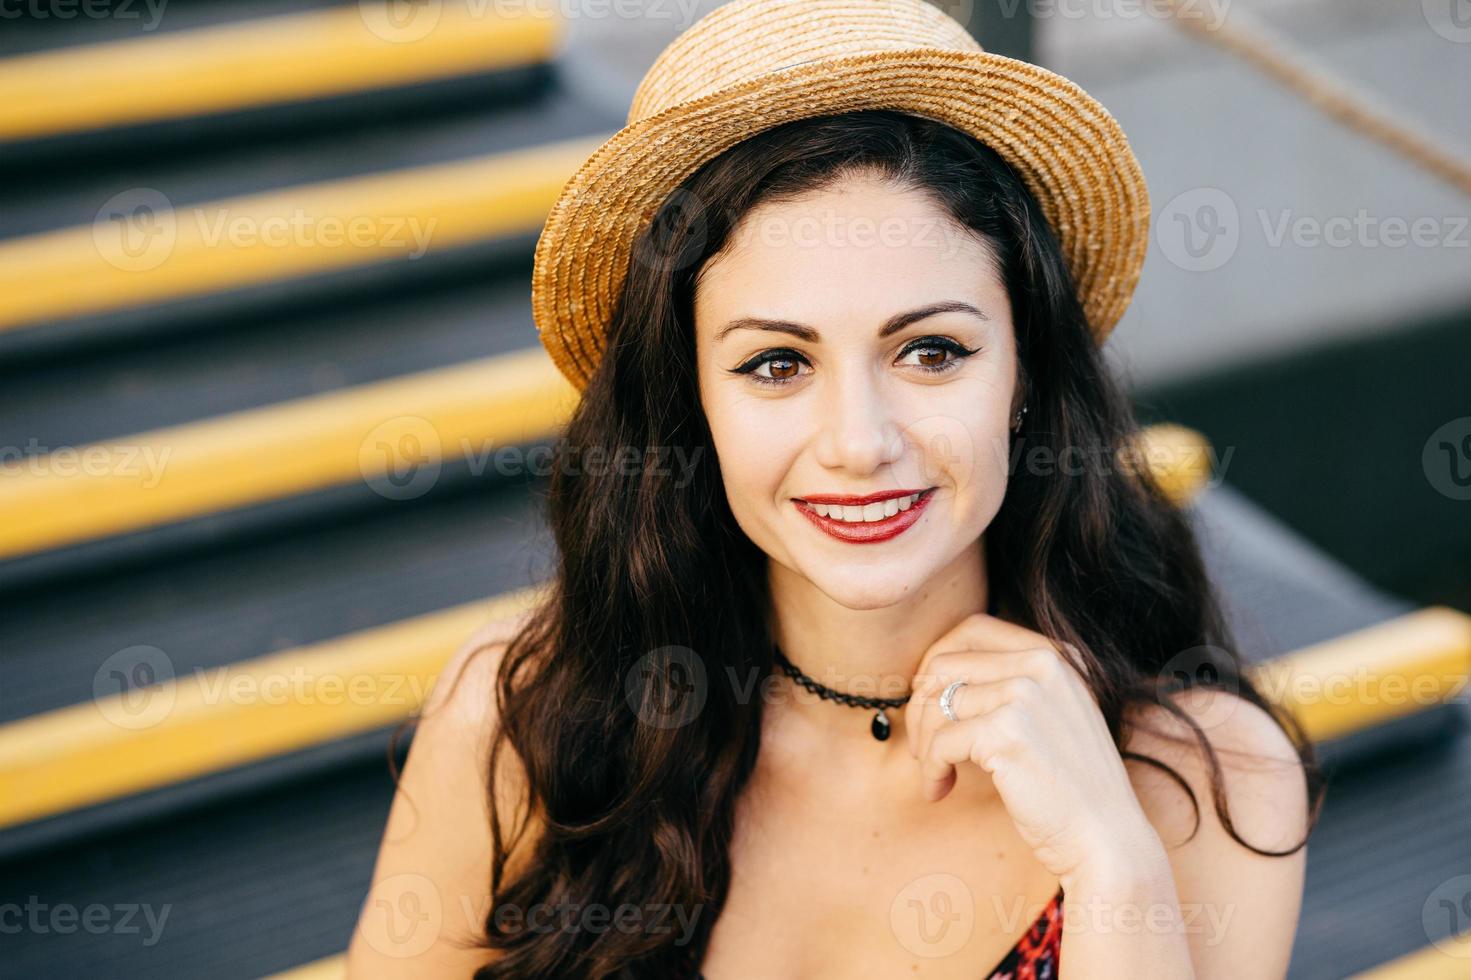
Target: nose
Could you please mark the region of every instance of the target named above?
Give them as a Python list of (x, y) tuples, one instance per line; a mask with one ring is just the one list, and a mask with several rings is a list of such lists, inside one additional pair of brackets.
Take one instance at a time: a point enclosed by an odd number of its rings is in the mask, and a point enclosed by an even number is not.
[(903, 453), (903, 435), (886, 392), (861, 368), (830, 376), (817, 409), (824, 414), (814, 452), (819, 464), (830, 470), (845, 470), (856, 476), (868, 476), (883, 466), (896, 462)]

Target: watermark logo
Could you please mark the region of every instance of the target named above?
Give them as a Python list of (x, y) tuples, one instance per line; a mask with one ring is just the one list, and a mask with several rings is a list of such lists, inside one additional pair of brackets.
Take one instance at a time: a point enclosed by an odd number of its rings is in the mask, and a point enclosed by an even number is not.
[(625, 679), (625, 694), (629, 705), (641, 723), (657, 728), (679, 728), (694, 721), (703, 709), (709, 694), (706, 669), (701, 657), (690, 648), (678, 645), (669, 645), (654, 649), (640, 657), (628, 672)]
[(1200, 20), (1212, 29), (1218, 28), (1227, 16), (1229, 0), (999, 0), (1000, 9), (1008, 19), (1016, 17), (1023, 7), (1036, 20), (1059, 19), (1063, 20), (1128, 21), (1150, 18), (1168, 21), (1179, 20)]
[(1256, 208), (1253, 222), (1245, 221), (1232, 196), (1217, 188), (1207, 187), (1185, 191), (1166, 203), (1154, 228), (1156, 244), (1169, 262), (1187, 272), (1203, 272), (1221, 268), (1235, 256), (1247, 231), (1260, 235), (1260, 244), (1266, 248), (1396, 250), (1411, 247), (1421, 249), (1463, 249), (1471, 246), (1471, 217), (1461, 214), (1411, 216), (1373, 213), (1363, 207), (1350, 214), (1309, 215), (1290, 208)]
[(439, 23), (442, 13), (442, 0), (359, 0), (359, 13), (364, 25), (371, 34), (390, 43), (409, 43), (421, 40), (429, 35)]
[(177, 694), (173, 662), (164, 651), (154, 646), (136, 645), (121, 650), (108, 657), (94, 674), (93, 691), (94, 704), (107, 720), (118, 727), (131, 730), (146, 729), (160, 723), (172, 712)]
[(1422, 12), (1426, 21), (1434, 32), (1448, 40), (1458, 43), (1471, 43), (1471, 0), (1422, 0)]
[(1259, 208), (1257, 214), (1266, 245), (1275, 249), (1287, 244), (1303, 249), (1324, 246), (1331, 248), (1398, 249), (1408, 246), (1419, 248), (1466, 248), (1471, 242), (1466, 233), (1471, 219), (1463, 215), (1440, 217), (1423, 215), (1410, 219), (1397, 215), (1380, 216), (1360, 207), (1353, 215), (1331, 215), (1325, 218), (1297, 213), (1291, 209), (1281, 209), (1275, 213)]
[(977, 455), (974, 437), (970, 429), (960, 420), (950, 415), (938, 414), (918, 419), (902, 426), (904, 438), (910, 443), (921, 447), (919, 483), (926, 486), (967, 485), (977, 476)]
[(396, 958), (408, 958), (423, 954), (436, 942), (443, 926), (443, 903), (434, 882), (426, 876), (413, 873), (403, 873), (385, 878), (373, 885), (365, 899), (359, 921), (359, 930), (368, 944), (379, 953)]
[[(974, 0), (928, 0), (931, 4), (974, 34), (979, 25), (972, 22), (975, 15), (975, 7)], [(1015, 18), (1022, 0), (1001, 0), (1000, 7), (1003, 16), (1008, 19)]]
[(1186, 271), (1199, 272), (1210, 271), (1221, 267), (1233, 257), (1239, 245), (1241, 234), (1240, 217), (1234, 200), (1225, 192), (1217, 188), (1206, 187), (1193, 189), (1177, 195), (1165, 204), (1155, 227), (1156, 244), (1171, 263)]
[(352, 249), (405, 252), (410, 260), (420, 259), (429, 249), (438, 217), (368, 213), (341, 215), (300, 206), (283, 209), (244, 202), (176, 208), (165, 194), (153, 188), (130, 188), (107, 199), (94, 216), (92, 236), (97, 253), (110, 265), (127, 272), (146, 272), (160, 267), (177, 251), (182, 234), (187, 232), (187, 241), (204, 248), (333, 250)]
[(93, 935), (142, 936), (140, 945), (148, 949), (157, 945), (173, 907), (170, 902), (157, 906), (148, 903), (93, 903), (83, 906), (65, 902), (55, 903), (42, 901), (38, 895), (31, 894), (24, 903), (8, 902), (0, 903), (0, 935), (17, 935), (25, 933), (36, 935), (70, 935), (81, 932)]
[[(694, 264), (704, 252), (709, 233), (707, 210), (699, 196), (683, 188), (676, 188), (652, 215), (649, 225), (632, 243), (632, 260), (644, 269), (659, 269), (668, 266), (674, 269), (684, 269)], [(666, 134), (653, 138), (656, 144), (667, 142), (671, 137)], [(682, 246), (683, 252), (676, 252)]]
[[(1159, 687), (1164, 690), (1178, 692), (1196, 688), (1204, 688), (1239, 696), (1239, 679), (1235, 672), (1221, 665), (1232, 663), (1229, 651), (1210, 645), (1200, 645), (1183, 650), (1167, 660), (1158, 673)], [(1238, 696), (1213, 696), (1205, 709), (1194, 714), (1193, 718), (1202, 729), (1209, 729), (1226, 724), (1234, 714), (1241, 702)]]
[(160, 23), (168, 0), (0, 0), (0, 22), (25, 18), (31, 20), (58, 20), (71, 21), (79, 18), (93, 20), (138, 21), (146, 15), (148, 19), (137, 29), (145, 34), (156, 30)]
[(1471, 873), (1448, 878), (1432, 891), (1422, 906), (1422, 924), (1426, 937), (1442, 952), (1455, 958), (1471, 959)]
[(1430, 435), (1422, 449), (1422, 466), (1427, 479), (1435, 490), (1452, 500), (1471, 501), (1471, 416), (1463, 416), (1443, 424)]
[(903, 948), (917, 956), (935, 958), (951, 956), (960, 951), (971, 938), (975, 922), (975, 906), (973, 894), (963, 879), (953, 874), (935, 873), (917, 878), (907, 884), (895, 895), (890, 907), (890, 926), (893, 934)]
[(133, 188), (118, 193), (104, 202), (94, 218), (92, 235), (95, 247), (104, 260), (118, 269), (129, 272), (144, 272), (156, 268), (165, 262), (173, 252), (178, 236), (177, 218), (172, 203), (164, 193), (154, 188)]
[(359, 469), (363, 479), (374, 492), (390, 500), (404, 501), (421, 497), (432, 489), (440, 475), (443, 456), (442, 444), (438, 431), (430, 421), (418, 416), (398, 416), (376, 426), (361, 443), (359, 449)]
[(77, 446), (43, 446), (32, 436), (24, 446), (0, 446), (0, 470), (7, 474), (68, 479), (75, 478), (101, 479), (119, 477), (135, 478), (138, 486), (144, 489), (153, 489), (161, 483), (173, 446), (167, 445), (114, 443)]

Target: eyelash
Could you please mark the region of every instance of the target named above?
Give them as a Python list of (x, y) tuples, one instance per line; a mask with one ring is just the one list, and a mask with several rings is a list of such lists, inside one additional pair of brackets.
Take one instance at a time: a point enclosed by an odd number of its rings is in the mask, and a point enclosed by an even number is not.
[[(933, 375), (944, 374), (960, 366), (964, 359), (978, 352), (980, 348), (970, 349), (949, 338), (936, 336), (928, 336), (915, 339), (900, 352), (901, 357), (917, 349), (937, 348), (948, 351), (954, 356), (940, 366), (915, 365), (920, 370)], [(754, 382), (771, 387), (780, 387), (790, 383), (797, 378), (773, 379), (754, 373), (761, 365), (775, 361), (795, 360), (807, 363), (806, 359), (796, 351), (782, 348), (762, 352), (740, 366), (732, 369), (731, 373), (748, 375)]]

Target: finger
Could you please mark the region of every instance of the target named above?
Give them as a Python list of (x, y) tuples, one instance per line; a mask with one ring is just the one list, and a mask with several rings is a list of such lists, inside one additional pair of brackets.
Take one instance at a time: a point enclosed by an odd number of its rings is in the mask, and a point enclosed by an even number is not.
[[(940, 705), (940, 698), (951, 681), (964, 680), (967, 685), (990, 683), (982, 678), (986, 674), (987, 660), (997, 654), (974, 650), (959, 650), (936, 659), (937, 664), (944, 672), (919, 680), (905, 707), (905, 738), (909, 744), (909, 754), (918, 759), (922, 754), (936, 728), (949, 721)], [(955, 709), (956, 717), (967, 717), (961, 714), (961, 707), (966, 698), (966, 687), (959, 687), (950, 698), (950, 708)]]
[(998, 711), (988, 713), (951, 724), (937, 732), (921, 762), (923, 775), (926, 781), (932, 784), (944, 778), (949, 768), (970, 762), (989, 772), (994, 771), (996, 758), (1010, 747), (1010, 739), (1005, 725), (998, 724)]
[(966, 650), (947, 652), (928, 658), (928, 663), (917, 672), (911, 684), (911, 701), (922, 698), (934, 701), (947, 684), (956, 679), (980, 682), (999, 680), (1012, 676), (1028, 676), (1046, 685), (1066, 680), (1068, 673), (1078, 673), (1056, 649), (1048, 646), (1017, 651)]
[(959, 722), (951, 723), (938, 732), (921, 759), (921, 777), (923, 798), (933, 801), (943, 797), (953, 787), (959, 765), (970, 761), (990, 770), (979, 759), (992, 760), (997, 749), (997, 734), (990, 715), (980, 715)]
[(980, 611), (967, 616), (931, 644), (931, 649), (937, 652), (972, 649), (1006, 652), (1023, 650), (1051, 645), (1049, 639), (1044, 635), (1020, 625)]
[[(939, 705), (940, 694), (925, 695), (915, 707), (913, 712), (914, 726), (909, 732), (911, 755), (917, 759), (922, 758), (936, 729), (948, 721)], [(956, 692), (957, 697), (964, 687)]]
[(1002, 680), (1018, 676), (1031, 678), (1043, 686), (1057, 691), (1055, 685), (1067, 682), (1070, 676), (1081, 680), (1081, 676), (1052, 646), (1015, 651), (961, 650), (927, 655), (928, 668), (916, 673), (911, 683), (911, 696), (904, 709), (906, 739), (911, 756), (919, 759), (927, 742), (927, 735), (945, 719), (938, 707), (938, 699), (947, 685), (957, 679), (979, 684)]
[[(974, 683), (966, 673), (960, 672), (953, 675), (946, 675), (940, 685), (933, 687), (927, 686), (913, 694), (905, 707), (906, 734), (911, 755), (917, 759), (921, 756), (935, 729), (950, 722), (940, 704), (944, 689), (955, 680), (966, 681), (965, 685), (957, 688), (951, 698), (951, 707), (960, 718), (960, 710), (968, 686)], [(963, 664), (955, 663), (954, 668), (959, 671), (963, 669)]]
[(923, 791), (924, 798), (931, 802), (936, 802), (945, 797), (953, 788), (957, 782), (958, 768), (952, 765), (948, 769), (948, 773), (944, 778), (937, 781), (925, 781)]
[(1037, 682), (1026, 675), (1014, 675), (990, 682), (967, 681), (953, 693), (950, 703), (958, 721), (953, 721), (945, 716), (937, 695), (919, 716), (916, 749), (913, 753), (917, 759), (923, 756), (936, 733), (943, 728), (989, 712), (1005, 704), (1018, 700), (1037, 696), (1041, 693)]

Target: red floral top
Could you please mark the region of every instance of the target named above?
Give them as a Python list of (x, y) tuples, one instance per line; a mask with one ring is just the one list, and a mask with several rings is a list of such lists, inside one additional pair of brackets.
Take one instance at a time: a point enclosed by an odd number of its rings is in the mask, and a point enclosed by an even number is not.
[(1060, 888), (1043, 911), (1017, 943), (987, 976), (985, 980), (1056, 980), (1058, 975), (1062, 929), (1063, 892)]

